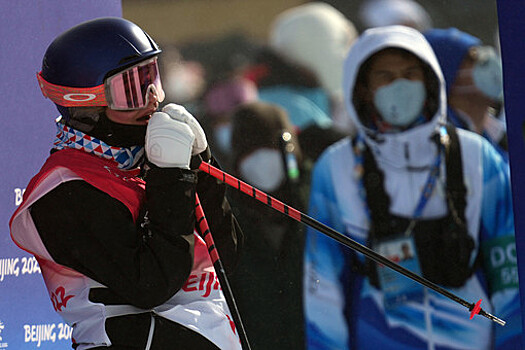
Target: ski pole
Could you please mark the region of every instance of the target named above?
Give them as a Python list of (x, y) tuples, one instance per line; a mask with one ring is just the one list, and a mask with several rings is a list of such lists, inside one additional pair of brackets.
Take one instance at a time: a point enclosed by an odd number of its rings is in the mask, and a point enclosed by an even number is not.
[(249, 344), (247, 335), (238, 309), (235, 302), (234, 296), (228, 281), (226, 272), (220, 259), (218, 251), (216, 247), (209, 227), (201, 204), (198, 196), (196, 193), (196, 204), (195, 213), (200, 235), (204, 240), (208, 249), (208, 252), (213, 264), (223, 291), (240, 339), (243, 350), (249, 350), (251, 349)]
[(199, 169), (228, 185), (263, 203), (277, 211), (322, 233), (335, 240), (341, 244), (358, 252), (378, 263), (388, 267), (403, 275), (440, 294), (465, 307), (471, 312), (470, 316), (471, 320), (475, 314), (479, 314), (503, 326), (507, 323), (505, 321), (483, 310), (480, 306), (481, 300), (476, 303), (470, 303), (425, 278), (418, 275), (377, 253), (369, 248), (355, 241), (324, 224), (276, 199), (252, 186), (221, 170), (205, 162), (201, 162)]

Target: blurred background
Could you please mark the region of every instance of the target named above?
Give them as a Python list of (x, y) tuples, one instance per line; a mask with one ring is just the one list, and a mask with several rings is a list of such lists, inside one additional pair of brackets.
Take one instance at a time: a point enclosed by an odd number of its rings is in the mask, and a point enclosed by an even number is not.
[[(172, 102), (190, 104), (205, 91), (206, 85), (227, 75), (231, 70), (240, 68), (249, 62), (258, 47), (266, 44), (271, 24), (275, 17), (284, 10), (311, 1), (288, 0), (140, 0), (122, 0), (122, 9), (123, 17), (137, 23), (157, 41), (165, 51), (161, 59), (163, 65), (163, 83), (167, 93)], [(426, 13), (423, 19), (421, 14), (413, 13), (428, 27), (445, 28), (453, 26), (479, 37), (486, 45), (499, 46), (497, 28), (496, 0), (417, 0)], [(372, 0), (328, 0), (322, 1), (332, 5), (344, 14), (354, 25), (359, 33), (372, 25), (365, 6)], [(388, 11), (383, 8), (382, 18), (389, 18)]]

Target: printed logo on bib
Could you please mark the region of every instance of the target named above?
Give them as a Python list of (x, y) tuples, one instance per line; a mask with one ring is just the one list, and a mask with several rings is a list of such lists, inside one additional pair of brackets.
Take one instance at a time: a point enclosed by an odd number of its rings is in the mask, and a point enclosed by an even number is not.
[(214, 272), (203, 272), (200, 276), (193, 274), (190, 275), (182, 288), (183, 291), (188, 292), (200, 291), (203, 293), (201, 297), (205, 298), (209, 296), (212, 290), (219, 290), (221, 287), (218, 278)]
[(55, 311), (59, 312), (63, 310), (61, 309), (67, 307), (67, 302), (75, 295), (66, 295), (65, 289), (64, 287), (60, 286), (52, 293), (51, 298), (52, 303), (55, 310)]
[(516, 249), (514, 236), (510, 235), (507, 236), (495, 238), (483, 243), (482, 248), (483, 253), (486, 266), (488, 266), (488, 277), (492, 292), (500, 291), (509, 288), (518, 288), (518, 273)]

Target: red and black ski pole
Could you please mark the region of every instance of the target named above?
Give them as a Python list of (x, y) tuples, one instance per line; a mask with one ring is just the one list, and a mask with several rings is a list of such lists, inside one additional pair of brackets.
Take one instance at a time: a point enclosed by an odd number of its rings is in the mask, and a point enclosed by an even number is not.
[(247, 335), (238, 309), (235, 301), (234, 296), (228, 281), (227, 275), (214, 242), (211, 232), (197, 194), (196, 195), (196, 203), (195, 214), (200, 235), (204, 240), (208, 249), (208, 252), (211, 259), (229, 308), (232, 315), (234, 324), (240, 339), (242, 348), (244, 350), (249, 350), (251, 349), (249, 344)]
[(364, 255), (374, 261), (390, 268), (401, 274), (438, 293), (467, 308), (471, 313), (470, 318), (472, 319), (474, 315), (479, 314), (503, 326), (507, 323), (505, 321), (483, 310), (480, 306), (481, 300), (476, 303), (470, 303), (425, 278), (418, 275), (381, 255), (376, 252), (344, 235), (324, 224), (276, 199), (229, 174), (203, 161), (199, 166), (199, 169), (228, 185), (265, 204), (273, 209), (326, 235), (347, 247), (352, 249)]

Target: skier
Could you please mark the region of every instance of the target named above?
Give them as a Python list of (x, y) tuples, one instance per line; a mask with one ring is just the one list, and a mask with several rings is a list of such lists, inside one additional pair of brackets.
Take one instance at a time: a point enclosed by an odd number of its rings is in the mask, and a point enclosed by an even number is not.
[(12, 238), (18, 246), (36, 256), (55, 311), (73, 328), (72, 339), (74, 349), (240, 349), (240, 342), (227, 304), (204, 242), (195, 229), (196, 191), (199, 195), (226, 268), (232, 270), (242, 235), (225, 199), (223, 186), (190, 168), (191, 156), (208, 157), (206, 137), (196, 119), (181, 106), (170, 103), (158, 113), (157, 108), (164, 97), (156, 59), (161, 51), (155, 42), (138, 26), (124, 19), (109, 17), (84, 22), (62, 33), (47, 48), (38, 80), (43, 93), (56, 104), (61, 116), (57, 121), (58, 132), (51, 154), (39, 172), (27, 186), (23, 203), (13, 215), (10, 224)]

